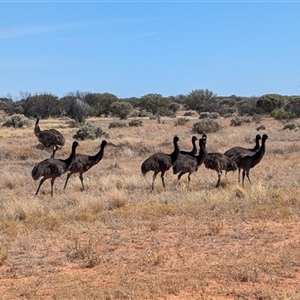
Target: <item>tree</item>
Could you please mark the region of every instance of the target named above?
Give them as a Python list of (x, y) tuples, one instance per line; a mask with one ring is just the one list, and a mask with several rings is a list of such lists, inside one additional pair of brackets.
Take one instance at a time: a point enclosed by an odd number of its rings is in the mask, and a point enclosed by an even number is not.
[(212, 98), (213, 97), (215, 96), (213, 92), (208, 90), (209, 89), (202, 90), (204, 89), (195, 89), (197, 90), (192, 90), (187, 96), (186, 102), (185, 103), (185, 107), (188, 109), (195, 110), (199, 113), (202, 111), (205, 106), (207, 106), (207, 105)]
[(285, 106), (284, 107), (285, 110), (291, 113), (297, 114), (295, 115), (298, 117), (300, 117), (300, 96), (293, 96), (289, 98)]
[(97, 99), (97, 100), (94, 105), (93, 108), (95, 111), (96, 116), (101, 117), (99, 116), (104, 115), (105, 117), (109, 116), (109, 115), (111, 111), (111, 104), (113, 104), (115, 102), (119, 101), (118, 97), (116, 95), (109, 93), (96, 93), (95, 95)]
[(282, 108), (284, 105), (286, 100), (285, 97), (277, 94), (266, 94), (262, 96), (256, 101), (256, 106), (262, 114), (263, 113), (271, 113), (273, 110)]
[(165, 111), (169, 109), (171, 103), (169, 99), (165, 98), (163, 98), (161, 94), (148, 94), (143, 96), (139, 99), (141, 100), (140, 105), (141, 109), (144, 109), (154, 115), (159, 114), (161, 114), (161, 112), (167, 112)]
[(110, 107), (111, 112), (113, 116), (119, 117), (121, 119), (126, 119), (128, 116), (133, 110), (133, 106), (128, 102), (121, 101), (117, 101), (117, 102), (112, 103)]

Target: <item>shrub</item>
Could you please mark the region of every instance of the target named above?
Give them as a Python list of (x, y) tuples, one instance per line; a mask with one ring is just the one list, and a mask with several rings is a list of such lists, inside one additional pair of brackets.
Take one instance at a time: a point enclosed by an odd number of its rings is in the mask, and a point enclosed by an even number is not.
[(251, 123), (251, 118), (249, 117), (244, 117), (238, 116), (236, 117), (232, 119), (231, 118), (231, 122), (230, 125), (233, 126), (239, 126), (245, 123)]
[(277, 120), (288, 120), (295, 119), (297, 117), (295, 113), (290, 112), (286, 111), (283, 109), (276, 109), (272, 111), (271, 114), (272, 117)]
[(265, 125), (261, 125), (256, 128), (257, 131), (262, 130), (266, 130), (266, 129)]
[(192, 111), (186, 111), (183, 116), (193, 116), (196, 114)]
[(181, 118), (176, 119), (174, 123), (176, 125), (174, 126), (185, 125), (189, 120), (190, 119), (183, 117), (179, 117)]
[(203, 119), (198, 122), (194, 124), (193, 123), (193, 127), (192, 132), (199, 134), (206, 133), (210, 133), (219, 131), (221, 129), (221, 125), (217, 121), (210, 119)]
[(283, 130), (287, 129), (292, 130), (298, 128), (299, 128), (299, 123), (295, 121), (291, 121), (291, 122), (286, 123), (283, 128)]
[(143, 125), (142, 122), (143, 124), (142, 120), (136, 119), (132, 119), (134, 120), (129, 121), (129, 126), (132, 127), (138, 127)]
[(21, 114), (15, 114), (6, 119), (6, 120), (2, 125), (2, 126), (9, 127), (18, 128), (22, 128), (23, 126), (27, 126), (31, 124), (30, 120), (23, 115)]
[(109, 123), (108, 129), (109, 128), (122, 128), (127, 126), (127, 124), (123, 122), (114, 121), (116, 122)]
[(91, 139), (93, 140), (97, 138), (102, 136), (104, 133), (100, 127), (97, 127), (89, 123), (82, 125), (78, 128), (78, 129), (73, 138), (77, 140), (82, 140)]
[(208, 112), (201, 112), (199, 115), (199, 119), (209, 119), (210, 117), (210, 113)]

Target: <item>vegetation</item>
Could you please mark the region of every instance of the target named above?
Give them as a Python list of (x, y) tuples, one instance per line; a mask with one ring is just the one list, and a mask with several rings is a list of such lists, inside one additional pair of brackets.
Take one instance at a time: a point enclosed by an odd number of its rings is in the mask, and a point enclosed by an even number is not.
[[(270, 136), (264, 158), (251, 172), (252, 186), (247, 182), (244, 189), (237, 183), (237, 172), (228, 174), (222, 178), (222, 188), (215, 188), (216, 174), (202, 165), (194, 175), (187, 190), (187, 178), (182, 177), (179, 184), (171, 170), (165, 174), (166, 190), (163, 190), (160, 180), (156, 181), (156, 192), (150, 192), (152, 175), (142, 176), (140, 170), (143, 161), (158, 150), (169, 154), (173, 149), (172, 139), (175, 134), (180, 138), (179, 147), (190, 150), (193, 120), (181, 126), (175, 126), (173, 118), (163, 117), (165, 124), (145, 118), (141, 128), (132, 127), (108, 129), (111, 119), (104, 116), (88, 118), (86, 122), (102, 129), (110, 134), (110, 142), (116, 146), (108, 145), (100, 163), (85, 173), (85, 191), (81, 192), (81, 183), (76, 174), (70, 178), (67, 191), (63, 189), (66, 174), (56, 179), (54, 199), (48, 194), (50, 182), (45, 182), (38, 197), (34, 196), (37, 184), (30, 176), (33, 165), (52, 155), (46, 150), (41, 150), (33, 133), (33, 126), (18, 129), (0, 126), (1, 143), (0, 148), (1, 179), (0, 184), (0, 291), (2, 300), (19, 299), (134, 299), (270, 299), (295, 300), (300, 298), (299, 284), (300, 266), (299, 222), (300, 218), (299, 178), (300, 142), (299, 132), (294, 130), (282, 130), (282, 122), (264, 116), (262, 120), (268, 130), (260, 132)], [(218, 118), (222, 130), (207, 135), (207, 150), (223, 152), (236, 144), (252, 148), (257, 124), (253, 122), (237, 126), (230, 126), (230, 119)], [(59, 128), (66, 138), (66, 145), (56, 152), (56, 158), (66, 158), (69, 154), (74, 130), (63, 119), (50, 118), (43, 121), (43, 128)], [(79, 141), (78, 153), (96, 154), (102, 138)], [(194, 120), (199, 121), (198, 116), (194, 116)]]
[(89, 123), (81, 125), (73, 136), (74, 139), (83, 141), (81, 140), (91, 139), (93, 140), (102, 136), (103, 135), (103, 131), (101, 128)]

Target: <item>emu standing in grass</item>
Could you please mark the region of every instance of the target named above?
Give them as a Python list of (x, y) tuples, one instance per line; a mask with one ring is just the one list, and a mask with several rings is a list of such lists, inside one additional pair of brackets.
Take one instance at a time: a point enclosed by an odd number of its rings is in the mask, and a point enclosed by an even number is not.
[(64, 146), (65, 144), (65, 139), (62, 134), (62, 133), (55, 129), (44, 130), (42, 131), (39, 126), (39, 124), (40, 116), (36, 115), (35, 114), (36, 121), (34, 129), (34, 133), (37, 137), (40, 143), (41, 143), (47, 148), (57, 146)]
[(192, 136), (192, 146), (193, 146), (191, 151), (184, 151), (180, 150), (180, 154), (192, 156), (196, 156), (197, 152), (197, 148), (196, 144), (197, 138), (196, 136)]
[(180, 153), (180, 150), (178, 144), (179, 139), (176, 135), (173, 139), (174, 149), (174, 151), (170, 154), (159, 152), (152, 155), (143, 162), (141, 166), (141, 171), (144, 176), (147, 172), (152, 171), (154, 172), (153, 176), (152, 185), (152, 190), (154, 190), (154, 182), (158, 173), (160, 172), (161, 174), (161, 178), (163, 186), (164, 189), (165, 187), (164, 176), (166, 171), (170, 169), (174, 164), (178, 157)]
[[(260, 148), (260, 144), (259, 143), (261, 139), (261, 137), (258, 133), (256, 136), (255, 142), (255, 146), (252, 148), (246, 148), (238, 146), (233, 147), (226, 151), (224, 154), (235, 161), (236, 162), (242, 157), (248, 154), (249, 155), (251, 155), (255, 153)], [(241, 168), (238, 167), (238, 182), (240, 182), (240, 176)]]
[(267, 138), (268, 140), (268, 135), (264, 134), (262, 137), (262, 142), (260, 147), (259, 150), (254, 153), (250, 154), (245, 153), (243, 156), (238, 159), (232, 158), (237, 161), (237, 167), (243, 170), (242, 175), (242, 185), (244, 188), (244, 181), (245, 175), (246, 175), (251, 185), (252, 183), (249, 176), (250, 169), (254, 168), (261, 160), (263, 157), (265, 153), (265, 145)]
[(207, 153), (204, 162), (205, 167), (209, 169), (215, 170), (218, 174), (218, 180), (216, 186), (216, 187), (220, 187), (221, 185), (221, 180), (222, 170), (227, 171), (225, 172), (233, 171), (237, 170), (237, 164), (231, 159), (225, 155), (221, 153)]
[(65, 182), (64, 189), (66, 188), (68, 181), (71, 175), (75, 173), (79, 173), (79, 178), (81, 182), (82, 186), (82, 189), (85, 190), (85, 188), (83, 182), (83, 173), (87, 172), (87, 171), (100, 162), (100, 161), (103, 157), (104, 153), (104, 149), (108, 143), (107, 142), (106, 140), (103, 140), (100, 146), (100, 148), (99, 152), (95, 155), (91, 156), (83, 154), (76, 154), (75, 158), (71, 165), (69, 169), (69, 174), (68, 172), (66, 180)]
[(77, 141), (74, 141), (72, 145), (72, 150), (70, 156), (66, 159), (60, 159), (52, 158), (52, 157), (44, 160), (37, 164), (32, 170), (32, 179), (37, 180), (41, 177), (43, 177), (40, 181), (39, 185), (35, 194), (36, 195), (37, 195), (41, 186), (44, 182), (46, 180), (51, 178), (51, 195), (53, 198), (53, 187), (55, 179), (65, 173), (69, 168), (71, 164), (75, 158), (76, 153), (76, 149), (79, 144)]
[(180, 155), (175, 163), (173, 167), (173, 171), (174, 175), (179, 173), (178, 178), (178, 182), (185, 173), (188, 173), (188, 186), (189, 188), (191, 174), (198, 171), (198, 169), (203, 162), (205, 158), (206, 154), (205, 145), (206, 147), (206, 137), (207, 136), (203, 137), (199, 140), (199, 145), (200, 149), (199, 151), (199, 155), (198, 155), (194, 157), (188, 155), (184, 155), (180, 154)]

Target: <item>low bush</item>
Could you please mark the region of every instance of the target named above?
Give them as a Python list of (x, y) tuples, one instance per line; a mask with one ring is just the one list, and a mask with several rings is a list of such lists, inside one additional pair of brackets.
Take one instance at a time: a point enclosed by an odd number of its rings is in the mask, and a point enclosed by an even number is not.
[(181, 118), (176, 119), (174, 123), (176, 125), (174, 126), (178, 126), (182, 125), (181, 126), (186, 124), (189, 120), (190, 119), (183, 117), (179, 117)]
[(211, 119), (203, 119), (198, 122), (194, 124), (193, 125), (192, 132), (199, 134), (206, 133), (210, 133), (219, 131), (221, 128), (221, 126), (219, 122)]
[(102, 136), (104, 133), (101, 127), (97, 127), (89, 123), (82, 125), (78, 128), (78, 129), (73, 138), (77, 140), (82, 140), (91, 139), (93, 140), (97, 138)]
[(134, 119), (128, 122), (130, 123), (128, 125), (131, 127), (138, 127), (143, 125), (143, 124), (142, 120), (138, 119)]
[(246, 123), (251, 123), (252, 121), (251, 117), (238, 116), (236, 117), (232, 119), (231, 118), (231, 122), (230, 125), (233, 126), (238, 126), (242, 125)]
[(112, 128), (122, 128), (127, 126), (127, 124), (123, 122), (120, 122), (117, 121), (113, 122), (109, 123), (108, 129), (109, 127), (109, 129)]
[(14, 114), (6, 119), (2, 126), (9, 127), (17, 128), (21, 128), (25, 126), (27, 126), (31, 124), (31, 122), (28, 118), (21, 114)]

